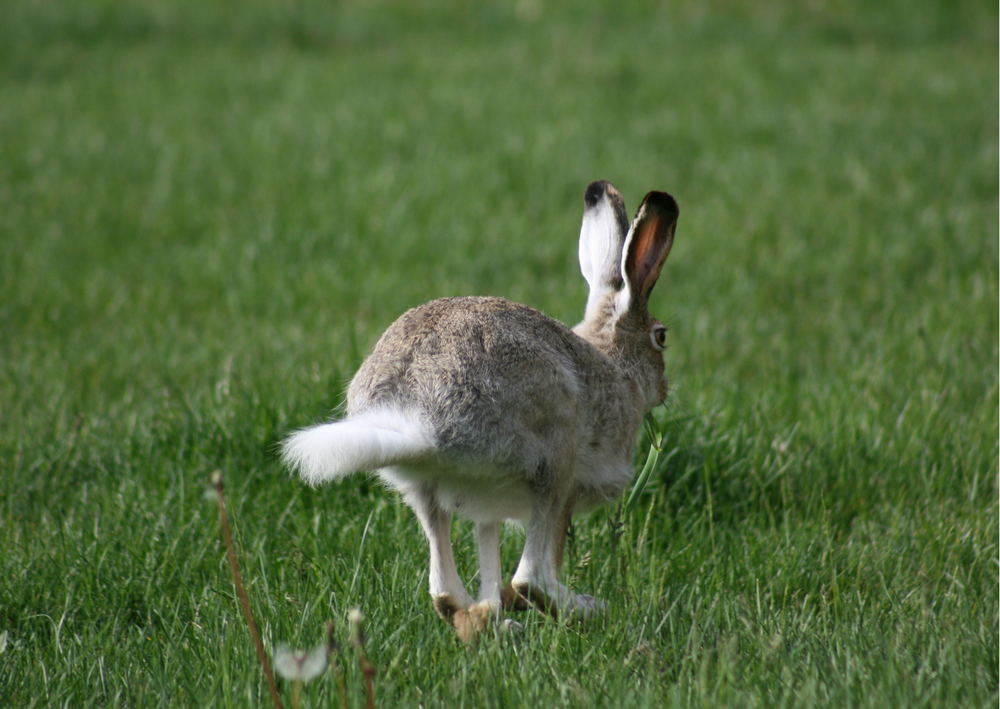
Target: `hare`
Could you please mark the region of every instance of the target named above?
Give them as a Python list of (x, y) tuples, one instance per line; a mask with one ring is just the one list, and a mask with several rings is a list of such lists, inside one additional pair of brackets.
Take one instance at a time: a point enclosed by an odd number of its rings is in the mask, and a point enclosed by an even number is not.
[[(634, 474), (632, 451), (643, 415), (664, 401), (667, 391), (663, 359), (666, 327), (648, 313), (647, 302), (672, 245), (679, 208), (666, 192), (647, 193), (630, 228), (622, 196), (609, 182), (599, 180), (587, 186), (579, 247), (580, 266), (590, 289), (584, 319), (573, 330), (531, 308), (496, 297), (446, 297), (409, 310), (388, 328), (348, 385), (345, 419), (297, 431), (283, 443), (283, 459), (312, 485), (371, 469), (413, 509), (430, 544), (430, 592), (436, 612), (464, 636), (499, 618), (504, 607), (532, 605), (549, 614), (588, 616), (606, 607), (592, 596), (574, 594), (558, 580), (571, 515), (618, 498)], [(480, 565), (479, 601), (472, 600), (457, 573), (450, 540), (453, 514), (475, 521)], [(526, 528), (523, 552), (509, 587), (503, 584), (500, 565), (500, 523), (517, 522)]]

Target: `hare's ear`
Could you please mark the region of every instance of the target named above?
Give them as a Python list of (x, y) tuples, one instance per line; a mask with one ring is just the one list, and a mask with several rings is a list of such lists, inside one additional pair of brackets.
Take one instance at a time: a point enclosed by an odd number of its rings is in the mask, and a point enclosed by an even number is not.
[(623, 198), (611, 183), (602, 180), (591, 183), (585, 191), (585, 209), (580, 233), (579, 256), (581, 271), (590, 288), (587, 306), (588, 316), (608, 292), (618, 291), (622, 285), (621, 259), (628, 226), (628, 221)]
[(625, 241), (621, 274), (629, 292), (627, 299), (629, 307), (645, 308), (649, 297), (672, 246), (679, 209), (673, 197), (666, 192), (648, 192), (641, 204)]

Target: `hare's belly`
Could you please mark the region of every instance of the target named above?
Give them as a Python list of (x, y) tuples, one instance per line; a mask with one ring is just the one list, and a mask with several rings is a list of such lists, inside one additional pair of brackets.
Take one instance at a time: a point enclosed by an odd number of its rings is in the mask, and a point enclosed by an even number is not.
[(410, 491), (421, 488), (431, 492), (441, 508), (459, 517), (477, 522), (503, 521), (508, 520), (526, 524), (531, 515), (535, 496), (527, 482), (516, 478), (486, 479), (482, 477), (467, 477), (445, 469), (434, 469), (423, 467), (391, 466), (377, 471), (378, 476), (388, 485), (406, 496)]

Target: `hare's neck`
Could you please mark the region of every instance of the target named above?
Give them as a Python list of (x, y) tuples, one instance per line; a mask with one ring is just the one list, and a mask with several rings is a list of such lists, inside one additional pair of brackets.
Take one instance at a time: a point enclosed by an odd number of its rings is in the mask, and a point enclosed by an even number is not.
[(584, 320), (573, 328), (573, 332), (591, 344), (598, 350), (607, 355), (612, 356), (616, 341), (615, 324), (619, 318), (616, 308), (616, 304), (613, 294), (608, 294), (595, 305), (589, 303)]

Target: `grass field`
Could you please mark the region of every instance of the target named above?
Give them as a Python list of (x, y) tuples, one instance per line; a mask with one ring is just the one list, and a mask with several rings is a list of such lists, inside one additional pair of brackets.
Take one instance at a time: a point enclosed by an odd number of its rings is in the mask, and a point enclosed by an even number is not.
[[(998, 697), (998, 23), (996, 3), (731, 0), (611, 3), (412, 1), (7, 0), (0, 5), (0, 707), (265, 707), (271, 703), (234, 592), (207, 476), (223, 470), (248, 592), (267, 645), (315, 646), (331, 617), (343, 643), (348, 608), (362, 607), (378, 707), (997, 707)], [(427, 550), (411, 511), (363, 476), (316, 491), (287, 476), (275, 447), (290, 430), (329, 417), (354, 369), (385, 327), (406, 308), (438, 296), (488, 293), (522, 301), (570, 324), (581, 318), (586, 290), (575, 261), (583, 188), (598, 177), (616, 182), (632, 211), (647, 189), (669, 190), (682, 208), (676, 242), (650, 306), (669, 325), (671, 399), (661, 412), (672, 454), (624, 525), (615, 507), (578, 519), (563, 576), (577, 589), (609, 600), (607, 616), (579, 627), (521, 614), (524, 632), (464, 647), (434, 614), (426, 590)], [(302, 707), (338, 707), (336, 683), (328, 675), (303, 687)], [(472, 528), (459, 522), (454, 531), (460, 571), (472, 586), (476, 569)], [(352, 707), (365, 703), (361, 675), (348, 648), (340, 654)], [(503, 551), (506, 574), (516, 566), (521, 533), (510, 529)]]

